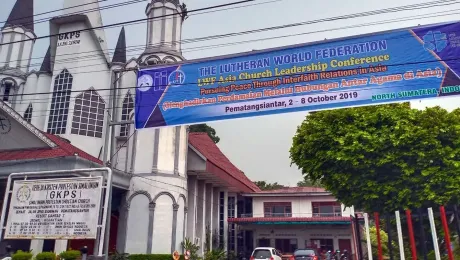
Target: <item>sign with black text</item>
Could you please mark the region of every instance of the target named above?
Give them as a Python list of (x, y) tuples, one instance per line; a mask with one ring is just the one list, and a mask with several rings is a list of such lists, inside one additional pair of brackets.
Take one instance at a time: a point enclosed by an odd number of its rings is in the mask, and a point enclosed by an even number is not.
[(102, 192), (102, 177), (83, 177), (81, 178), (51, 179), (43, 180), (19, 180), (14, 182), (9, 210), (5, 235), (5, 239), (96, 239)]
[(58, 39), (57, 46), (58, 47), (66, 46), (79, 45), (81, 41), (80, 36), (81, 38), (81, 33), (80, 31), (76, 31), (74, 32), (62, 33), (58, 35)]

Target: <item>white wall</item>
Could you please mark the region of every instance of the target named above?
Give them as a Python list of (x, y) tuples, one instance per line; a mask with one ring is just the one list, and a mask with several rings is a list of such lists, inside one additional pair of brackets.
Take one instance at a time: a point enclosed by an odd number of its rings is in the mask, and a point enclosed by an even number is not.
[(173, 210), (173, 203), (174, 203), (170, 197), (166, 195), (161, 195), (156, 201), (154, 216), (153, 234), (152, 241), (152, 254), (160, 254), (169, 253), (171, 249), (172, 228), (173, 222), (173, 216), (172, 218)]
[[(66, 68), (73, 77), (72, 93), (69, 108), (67, 127), (64, 137), (70, 140), (72, 144), (85, 151), (93, 156), (98, 157), (104, 142), (104, 138), (90, 137), (81, 135), (71, 134), (71, 129), (74, 111), (75, 99), (82, 91), (94, 88), (104, 101), (107, 109), (109, 98), (109, 90), (99, 90), (110, 88), (110, 81), (111, 75), (104, 54), (99, 51), (99, 44), (94, 39), (91, 31), (82, 31), (79, 38), (80, 44), (65, 46), (58, 46), (56, 49), (56, 57), (51, 84), (48, 91), (52, 92), (54, 87), (54, 79)], [(62, 33), (79, 30), (88, 28), (83, 22), (76, 22), (74, 23), (61, 25), (58, 33)], [(47, 116), (46, 121), (46, 126), (49, 118)]]
[[(292, 217), (312, 217), (313, 210), (312, 207), (312, 202), (332, 202), (337, 200), (332, 196), (311, 197), (301, 196), (297, 196), (295, 197), (253, 197), (253, 217), (264, 217), (264, 202), (291, 202), (292, 212)], [(342, 216), (349, 216), (350, 214), (354, 214), (353, 208), (346, 208), (342, 205)]]
[(147, 252), (147, 248), (148, 230), (147, 228), (149, 224), (149, 201), (148, 197), (142, 194), (139, 194), (132, 198), (129, 208), (127, 228), (125, 252), (143, 254)]

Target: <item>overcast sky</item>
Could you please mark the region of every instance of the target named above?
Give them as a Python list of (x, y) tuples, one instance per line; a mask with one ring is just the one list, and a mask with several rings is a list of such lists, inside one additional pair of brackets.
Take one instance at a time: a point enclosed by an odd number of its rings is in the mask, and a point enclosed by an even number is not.
[[(188, 59), (208, 57), (314, 41), (420, 25), (457, 20), (460, 15), (460, 4), (445, 5), (445, 3), (437, 7), (343, 20), (313, 24), (266, 32), (183, 45), (183, 54)], [(234, 164), (242, 170), (253, 180), (263, 180), (290, 185), (294, 185), (303, 178), (295, 166), (290, 168), (289, 150), (292, 138), (298, 125), (304, 120), (306, 113), (287, 114), (210, 123), (216, 130), (221, 139), (219, 146)], [(187, 39), (249, 30), (332, 17), (412, 4), (420, 3), (420, 0), (388, 0), (384, 1), (366, 0), (324, 0), (318, 1), (296, 0), (258, 0), (246, 7), (190, 16), (183, 24), (183, 39)], [(103, 24), (109, 24), (144, 18), (145, 7), (148, 1), (102, 11)], [(145, 44), (146, 23), (141, 24), (126, 26), (127, 45), (132, 46)], [(440, 105), (450, 110), (459, 106), (459, 99), (445, 98), (413, 103), (415, 107), (422, 108), (426, 106)], [(35, 0), (35, 14), (62, 8), (63, 0)], [(231, 2), (234, 0), (185, 0), (190, 10)], [(33, 57), (43, 57), (49, 45), (49, 38), (36, 41)], [(0, 23), (6, 20), (15, 0), (1, 0)], [(120, 27), (106, 29), (109, 49), (115, 47)], [(49, 34), (49, 23), (36, 24), (36, 34), (40, 36)], [(223, 43), (247, 41), (248, 40), (258, 40), (247, 43), (218, 48), (209, 46)], [(361, 26), (379, 21), (392, 20), (396, 22), (370, 26)], [(126, 1), (118, 0), (108, 0), (101, 3), (101, 6)], [(143, 51), (130, 51), (127, 56), (134, 57)], [(59, 15), (55, 13), (40, 16), (35, 19)], [(413, 16), (418, 16), (416, 20), (401, 21)], [(298, 36), (280, 37), (300, 33), (304, 33)], [(347, 26), (352, 28), (340, 29)]]

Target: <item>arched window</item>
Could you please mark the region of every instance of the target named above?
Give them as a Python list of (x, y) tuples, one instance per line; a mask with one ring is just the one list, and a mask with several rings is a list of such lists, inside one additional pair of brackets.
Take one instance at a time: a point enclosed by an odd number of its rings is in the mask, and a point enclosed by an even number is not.
[[(123, 101), (122, 109), (121, 114), (121, 121), (125, 121), (129, 120), (130, 114), (132, 111), (134, 107), (134, 102), (130, 92), (128, 92), (125, 97)], [(120, 132), (120, 136), (127, 136), (128, 134), (130, 125), (124, 124), (126, 125), (121, 125)]]
[(69, 105), (71, 94), (73, 79), (72, 75), (69, 73), (67, 69), (64, 69), (55, 79), (53, 92), (52, 97), (49, 117), (48, 122), (48, 127), (47, 132), (51, 134), (65, 134), (66, 130), (69, 109)]
[(24, 119), (29, 123), (31, 123), (32, 116), (33, 110), (32, 104), (30, 103), (24, 114)]
[(85, 136), (101, 138), (103, 133), (104, 117), (105, 104), (104, 101), (98, 94), (95, 90), (91, 88), (82, 93), (76, 97), (74, 111), (73, 120), (71, 129), (71, 133)]
[(3, 96), (2, 100), (8, 102), (10, 98), (10, 95), (12, 91), (12, 84), (10, 83), (4, 83), (4, 87)]

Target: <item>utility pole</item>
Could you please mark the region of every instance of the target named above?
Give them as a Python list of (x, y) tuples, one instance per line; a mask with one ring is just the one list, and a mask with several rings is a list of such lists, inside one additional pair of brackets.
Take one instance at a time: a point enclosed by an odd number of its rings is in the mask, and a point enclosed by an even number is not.
[[(107, 112), (105, 133), (104, 138), (103, 157), (102, 159), (105, 166), (110, 168), (113, 170), (112, 156), (114, 155), (115, 151), (115, 125), (130, 124), (134, 122), (126, 121), (121, 121), (117, 122), (118, 117), (117, 106), (117, 98), (119, 95), (119, 87), (118, 89), (119, 81), (125, 72), (132, 71), (137, 71), (137, 67), (136, 69), (114, 70), (112, 72), (111, 78), (111, 82), (108, 102), (109, 106), (106, 111)], [(108, 260), (111, 219), (112, 189), (108, 190), (109, 194), (109, 200), (108, 205), (104, 205), (107, 207), (108, 215), (106, 222), (105, 238), (104, 245), (104, 259)]]

